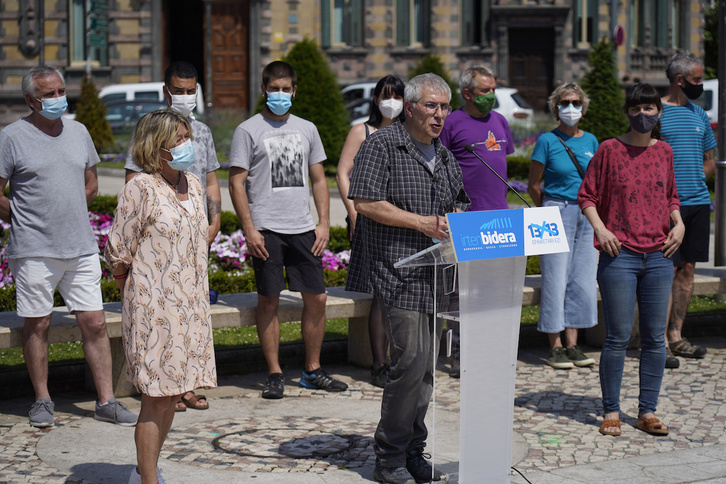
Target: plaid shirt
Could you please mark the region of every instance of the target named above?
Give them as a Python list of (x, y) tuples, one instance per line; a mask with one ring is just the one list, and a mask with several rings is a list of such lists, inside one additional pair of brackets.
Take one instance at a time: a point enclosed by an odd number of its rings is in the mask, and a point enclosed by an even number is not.
[[(355, 158), (349, 193), (350, 199), (384, 200), (405, 211), (424, 216), (443, 215), (456, 209), (465, 210), (471, 202), (463, 189), (461, 169), (450, 151), (444, 147), (438, 139), (433, 140), (436, 152), (434, 173), (430, 171), (422, 155), (401, 123), (397, 122), (389, 127), (377, 131), (365, 140)], [(352, 247), (346, 290), (372, 293), (388, 305), (424, 313), (433, 313), (433, 267), (393, 268), (394, 262), (434, 245), (431, 238), (416, 230), (384, 225), (358, 214)]]

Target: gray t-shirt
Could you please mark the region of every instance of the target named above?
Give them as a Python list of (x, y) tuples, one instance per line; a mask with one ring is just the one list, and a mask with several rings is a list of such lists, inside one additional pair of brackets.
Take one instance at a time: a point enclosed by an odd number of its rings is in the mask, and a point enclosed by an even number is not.
[(11, 215), (11, 229), (8, 251), (8, 258), (43, 257), (67, 259), (97, 253), (98, 247), (89, 220), (85, 189), (85, 172), (100, 161), (86, 127), (75, 121), (62, 119), (63, 127), (61, 134), (56, 137), (49, 136), (23, 118), (3, 129), (0, 133), (0, 177), (9, 180)]
[(412, 138), (411, 140), (418, 149), (422, 155), (431, 173), (434, 173), (436, 152), (434, 144), (425, 144), (418, 141)]
[(274, 122), (258, 114), (240, 124), (236, 129), (231, 144), (230, 165), (248, 170), (246, 188), (252, 220), (257, 230), (269, 230), (280, 233), (296, 234), (314, 230), (315, 224), (310, 211), (310, 189), (308, 180), (309, 166), (325, 161), (326, 155), (317, 129), (314, 124), (291, 114), (286, 122)]
[[(218, 162), (215, 146), (210, 128), (205, 124), (190, 117), (189, 120), (191, 124), (192, 134), (194, 138), (193, 143), (195, 157), (195, 161), (187, 171), (197, 176), (201, 182), (204, 202), (205, 211), (207, 210), (206, 193), (206, 179), (207, 173), (217, 170), (220, 166)], [(126, 158), (125, 168), (137, 172), (143, 171), (135, 164), (129, 151)]]

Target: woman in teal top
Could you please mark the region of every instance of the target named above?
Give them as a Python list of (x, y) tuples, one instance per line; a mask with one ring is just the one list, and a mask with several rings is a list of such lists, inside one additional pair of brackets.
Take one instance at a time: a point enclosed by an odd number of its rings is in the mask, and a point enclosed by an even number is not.
[[(540, 264), (542, 279), (541, 301), (538, 331), (547, 333), (551, 350), (547, 363), (555, 369), (564, 369), (593, 365), (595, 361), (585, 355), (577, 345), (578, 329), (593, 327), (597, 324), (597, 291), (596, 287), (597, 251), (593, 245), (594, 236), (592, 227), (580, 211), (577, 200), (577, 194), (588, 164), (598, 147), (598, 141), (593, 135), (578, 128), (578, 123), (587, 110), (589, 98), (577, 83), (571, 82), (560, 86), (553, 92), (548, 101), (551, 112), (560, 123), (556, 129), (539, 137), (533, 152), (529, 177), (528, 192), (537, 206), (557, 206), (560, 211), (570, 251), (566, 253), (541, 255)], [(544, 179), (544, 189), (539, 185)], [(564, 345), (561, 335), (564, 330)]]

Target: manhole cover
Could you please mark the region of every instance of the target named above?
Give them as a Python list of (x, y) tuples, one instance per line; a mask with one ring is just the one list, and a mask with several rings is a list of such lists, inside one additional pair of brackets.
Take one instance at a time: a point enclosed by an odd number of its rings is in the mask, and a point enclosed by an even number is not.
[(337, 435), (322, 431), (307, 431), (302, 438), (299, 430), (284, 428), (274, 429), (255, 429), (225, 434), (213, 440), (212, 444), (215, 448), (228, 453), (244, 456), (252, 456), (265, 458), (279, 456), (284, 456), (298, 459), (307, 458), (321, 458), (349, 450), (355, 444), (355, 440), (347, 436)]

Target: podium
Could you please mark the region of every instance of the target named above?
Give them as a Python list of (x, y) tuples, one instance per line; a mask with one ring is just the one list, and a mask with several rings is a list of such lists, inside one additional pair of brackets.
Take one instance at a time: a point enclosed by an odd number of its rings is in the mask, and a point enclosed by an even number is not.
[(459, 311), (450, 313), (436, 309), (437, 317), (460, 321), (460, 355), (461, 361), (459, 482), (464, 484), (509, 483), (512, 451), (512, 433), (517, 350), (526, 262), (526, 256), (569, 251), (558, 207), (521, 209), (447, 214), (451, 238), (396, 263), (395, 267), (434, 266), (436, 275), (439, 267), (457, 265), (459, 293)]

